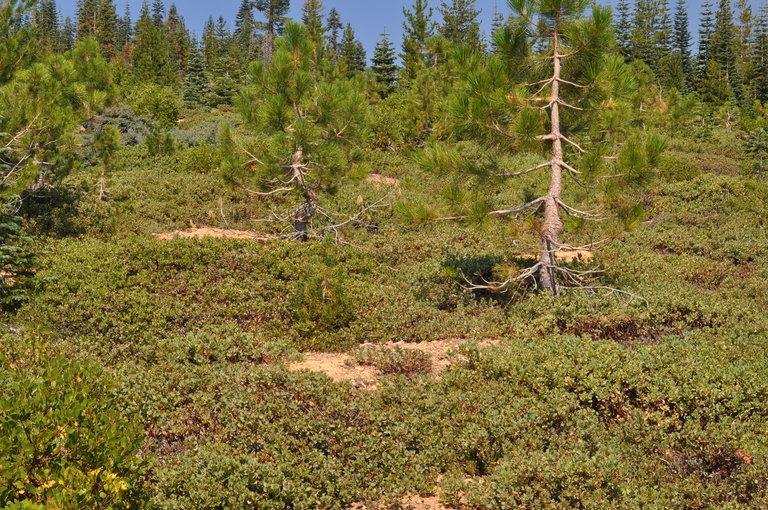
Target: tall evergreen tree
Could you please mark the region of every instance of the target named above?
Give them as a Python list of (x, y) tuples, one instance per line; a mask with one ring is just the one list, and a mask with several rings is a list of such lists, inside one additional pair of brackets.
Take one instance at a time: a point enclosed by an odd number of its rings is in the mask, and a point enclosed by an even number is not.
[(616, 15), (614, 28), (616, 35), (619, 48), (626, 60), (629, 60), (633, 54), (631, 45), (632, 33), (632, 24), (630, 12), (630, 6), (628, 0), (619, 0), (616, 9), (617, 15)]
[(383, 97), (386, 97), (394, 91), (396, 85), (398, 69), (396, 62), (396, 54), (395, 49), (387, 34), (383, 32), (375, 48), (373, 56), (371, 69), (377, 81), (381, 87), (381, 93)]
[(135, 28), (133, 63), (134, 78), (141, 83), (152, 83), (169, 86), (177, 84), (177, 71), (174, 58), (172, 58), (167, 38), (161, 26), (157, 26), (148, 5), (145, 0), (142, 6)]
[(202, 56), (199, 47), (194, 43), (191, 48), (189, 57), (185, 73), (183, 87), (183, 98), (188, 105), (193, 106), (198, 106), (203, 104), (208, 92), (208, 82)]
[(156, 26), (161, 27), (163, 26), (165, 19), (166, 11), (164, 3), (162, 0), (153, 0), (151, 9), (152, 15), (152, 20)]
[(254, 61), (258, 55), (257, 25), (253, 15), (253, 0), (242, 0), (235, 19), (235, 25), (234, 36), (241, 54), (244, 63), (248, 63)]
[(742, 81), (737, 64), (738, 54), (737, 42), (733, 17), (733, 12), (730, 0), (720, 0), (719, 6), (716, 16), (715, 28), (712, 34), (711, 41), (709, 46), (710, 58), (720, 66), (728, 82), (731, 86), (735, 94), (740, 97), (742, 90)]
[(736, 0), (735, 5), (738, 22), (736, 28), (736, 35), (738, 52), (737, 65), (739, 76), (745, 80), (745, 85), (750, 81), (754, 73), (751, 56), (754, 43), (754, 29), (755, 21), (749, 0)]
[(685, 78), (684, 85), (685, 89), (689, 91), (695, 73), (694, 64), (691, 52), (692, 37), (689, 28), (689, 21), (687, 8), (685, 0), (678, 0), (676, 7), (674, 19), (674, 30), (672, 40), (672, 46), (680, 55), (682, 70)]
[(365, 51), (361, 42), (357, 39), (351, 24), (347, 22), (342, 38), (340, 52), (340, 60), (347, 76), (352, 77), (355, 73), (364, 71), (366, 66), (366, 58)]
[(81, 40), (86, 38), (93, 37), (96, 31), (96, 21), (99, 8), (99, 0), (78, 0), (77, 7), (77, 16), (78, 22), (77, 35), (77, 39)]
[(427, 41), (434, 33), (435, 26), (432, 20), (433, 11), (428, 6), (428, 0), (415, 0), (414, 4), (410, 10), (404, 8), (403, 13), (405, 17), (401, 57), (404, 65), (404, 73), (407, 78), (411, 79), (415, 77), (419, 67), (424, 64), (427, 57)]
[(715, 25), (715, 20), (713, 6), (709, 0), (705, 0), (702, 4), (702, 8), (699, 25), (698, 52), (697, 59), (699, 75), (703, 74), (707, 64), (711, 57), (710, 52), (710, 47)]
[(32, 22), (35, 28), (36, 36), (36, 41), (35, 48), (37, 55), (43, 57), (61, 50), (61, 39), (58, 12), (54, 0), (41, 0), (37, 5), (32, 14)]
[(74, 48), (75, 43), (77, 36), (77, 26), (71, 17), (66, 17), (63, 22), (60, 37), (60, 43), (61, 47), (64, 51), (68, 51)]
[(132, 22), (130, 8), (130, 3), (126, 2), (123, 16), (120, 17), (117, 22), (117, 29), (116, 44), (118, 52), (122, 52), (126, 46), (130, 43), (132, 36)]
[(204, 62), (207, 69), (212, 68), (216, 60), (219, 58), (220, 54), (219, 42), (216, 33), (216, 26), (214, 22), (213, 17), (209, 17), (204, 26), (202, 37), (202, 53)]
[(183, 74), (187, 66), (187, 62), (191, 48), (191, 36), (186, 28), (184, 18), (179, 13), (175, 4), (171, 4), (165, 24), (165, 32), (169, 43), (172, 56), (176, 63), (175, 67)]
[(290, 0), (255, 0), (256, 9), (261, 12), (265, 19), (265, 27), (262, 53), (266, 62), (270, 63), (273, 50), (275, 37), (282, 33), (283, 21), (290, 7)]
[(768, 4), (763, 4), (755, 24), (755, 33), (751, 59), (753, 71), (752, 86), (754, 90), (755, 98), (763, 103), (768, 102)]
[(480, 23), (479, 19), (480, 11), (475, 8), (475, 0), (451, 0), (449, 4), (448, 0), (443, 0), (439, 10), (443, 18), (443, 22), (439, 29), (441, 35), (454, 44), (466, 44), (473, 48), (478, 49), (482, 48), (482, 43), (480, 31)]
[(327, 20), (327, 43), (332, 55), (332, 59), (334, 63), (338, 63), (340, 56), (340, 38), (343, 27), (339, 13), (334, 7), (329, 12)]
[(302, 9), (302, 22), (308, 31), (310, 40), (313, 45), (313, 67), (315, 74), (320, 67), (324, 54), (324, 42), (326, 29), (324, 26), (323, 4), (321, 0), (305, 0)]
[(112, 0), (100, 0), (96, 18), (96, 30), (94, 35), (100, 47), (105, 58), (110, 59), (116, 55), (117, 37), (117, 21), (116, 6)]

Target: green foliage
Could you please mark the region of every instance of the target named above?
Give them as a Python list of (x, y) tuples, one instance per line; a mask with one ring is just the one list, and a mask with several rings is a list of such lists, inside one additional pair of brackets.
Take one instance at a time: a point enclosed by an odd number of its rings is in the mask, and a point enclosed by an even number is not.
[(2, 385), (0, 396), (0, 461), (3, 467), (0, 477), (0, 503), (15, 508), (40, 508), (53, 506), (64, 509), (91, 508), (115, 508), (123, 506), (140, 506), (144, 498), (142, 487), (146, 461), (137, 456), (143, 435), (141, 427), (118, 412), (113, 396), (114, 382), (96, 364), (75, 361), (47, 353), (45, 345), (28, 339), (5, 335), (0, 344), (0, 378)]
[(30, 293), (35, 288), (34, 271), (36, 254), (32, 248), (30, 239), (21, 234), (22, 219), (9, 211), (10, 206), (6, 205), (0, 213), (0, 308), (4, 312), (14, 311), (31, 297)]
[(355, 350), (351, 353), (353, 359), (357, 364), (374, 366), (380, 372), (385, 375), (403, 375), (411, 377), (431, 372), (432, 366), (432, 360), (428, 353), (413, 349), (378, 347), (362, 347)]
[(157, 122), (162, 128), (168, 129), (176, 125), (181, 113), (182, 104), (180, 99), (175, 91), (169, 88), (152, 84), (148, 84), (140, 87), (134, 90), (128, 99), (128, 103), (137, 114), (146, 116)]

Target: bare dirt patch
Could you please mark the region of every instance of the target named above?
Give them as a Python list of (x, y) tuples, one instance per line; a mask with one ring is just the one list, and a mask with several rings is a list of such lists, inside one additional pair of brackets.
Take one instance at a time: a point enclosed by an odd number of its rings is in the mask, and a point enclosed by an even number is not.
[[(376, 388), (379, 378), (383, 375), (379, 370), (372, 366), (356, 364), (351, 355), (344, 353), (305, 353), (303, 361), (291, 364), (289, 369), (293, 371), (304, 370), (324, 373), (336, 382), (351, 381), (356, 388), (372, 390)], [(451, 364), (452, 359), (451, 352), (469, 341), (466, 339), (447, 339), (428, 342), (412, 343), (398, 342), (378, 345), (370, 344), (363, 344), (362, 347), (375, 347), (387, 349), (404, 349), (424, 352), (429, 355), (432, 361), (431, 373), (437, 374)], [(485, 340), (478, 344), (482, 348), (497, 344), (497, 340)]]
[(382, 175), (377, 173), (373, 173), (368, 175), (365, 179), (368, 182), (381, 185), (386, 185), (390, 186), (399, 187), (400, 183), (399, 179)]
[[(555, 253), (556, 259), (565, 263), (580, 262), (590, 262), (595, 259), (594, 252), (587, 250), (560, 250)], [(526, 254), (521, 256), (520, 258), (539, 261), (539, 254)]]
[(162, 240), (169, 240), (195, 238), (225, 238), (236, 239), (259, 240), (268, 240), (271, 238), (255, 232), (234, 230), (222, 228), (199, 227), (195, 227), (169, 233), (159, 233), (151, 234), (156, 238)]

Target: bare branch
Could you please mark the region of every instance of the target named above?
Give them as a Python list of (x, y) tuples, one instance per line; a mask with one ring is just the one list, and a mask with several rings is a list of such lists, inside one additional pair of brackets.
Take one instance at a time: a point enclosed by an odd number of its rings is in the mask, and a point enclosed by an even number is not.
[(508, 216), (522, 211), (535, 206), (539, 206), (544, 202), (545, 197), (540, 197), (528, 203), (518, 207), (512, 209), (506, 210), (499, 210), (490, 212), (489, 215), (502, 216)]
[(523, 175), (534, 172), (541, 169), (548, 167), (553, 163), (547, 162), (534, 167), (523, 171), (507, 173), (492, 174), (495, 176), (502, 177), (511, 177)]

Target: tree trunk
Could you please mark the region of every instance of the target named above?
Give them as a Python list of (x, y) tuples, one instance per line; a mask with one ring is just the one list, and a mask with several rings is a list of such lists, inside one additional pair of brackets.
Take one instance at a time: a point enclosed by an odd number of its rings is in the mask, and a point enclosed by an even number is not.
[(562, 189), (563, 165), (564, 167), (562, 136), (560, 129), (560, 92), (562, 57), (559, 46), (559, 24), (556, 20), (552, 36), (553, 48), (553, 64), (554, 70), (550, 103), (550, 117), (551, 131), (547, 138), (551, 140), (552, 146), (551, 150), (552, 156), (550, 167), (550, 184), (548, 192), (543, 198), (544, 206), (544, 221), (541, 228), (541, 242), (539, 280), (541, 287), (551, 295), (555, 296), (559, 294), (558, 284), (556, 276), (556, 255), (559, 245), (559, 238), (563, 231), (563, 225), (560, 215), (560, 204)]
[(303, 147), (297, 147), (294, 152), (292, 159), (291, 166), (293, 170), (293, 177), (297, 182), (301, 190), (305, 200), (304, 204), (298, 208), (294, 214), (294, 227), (297, 233), (299, 241), (308, 241), (308, 235), (309, 225), (318, 207), (318, 199), (316, 191), (306, 181), (304, 171), (305, 167), (303, 159)]

